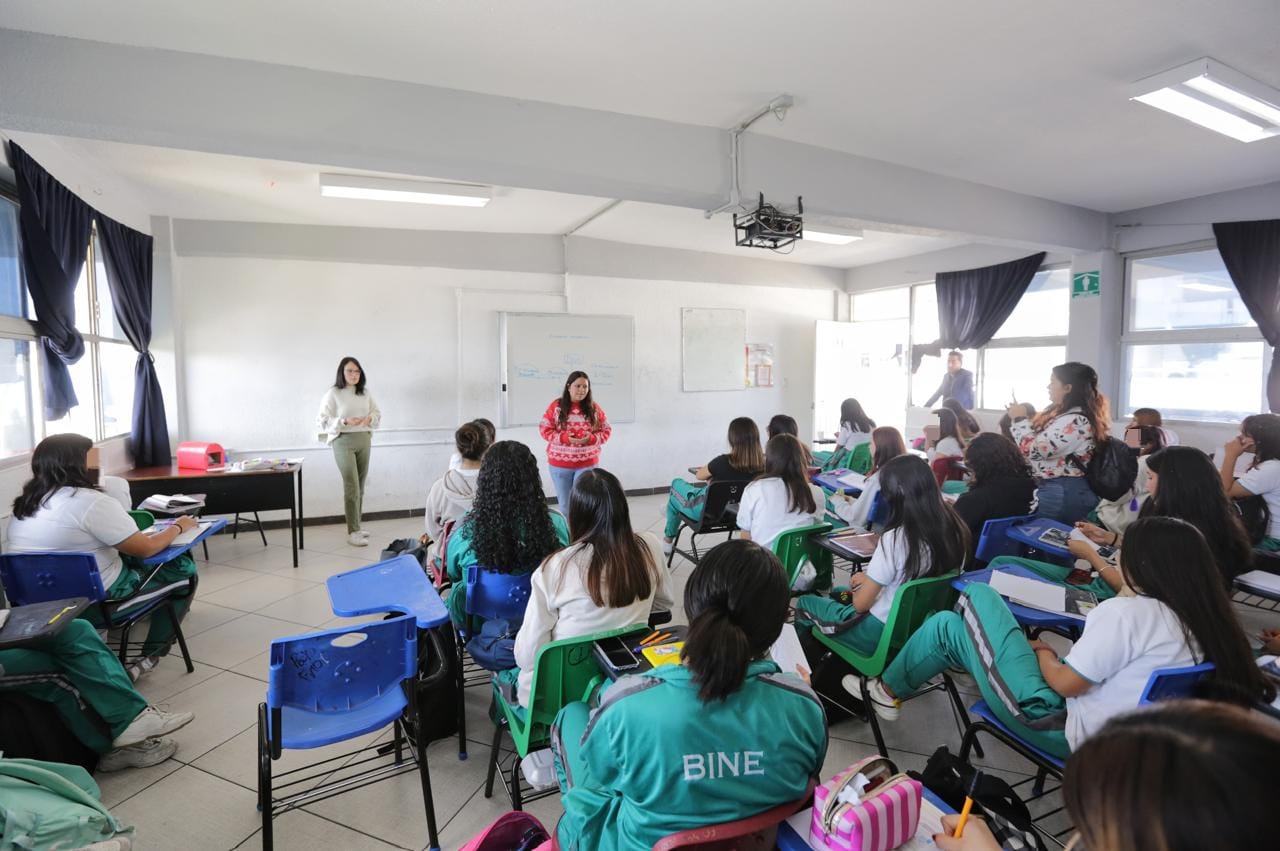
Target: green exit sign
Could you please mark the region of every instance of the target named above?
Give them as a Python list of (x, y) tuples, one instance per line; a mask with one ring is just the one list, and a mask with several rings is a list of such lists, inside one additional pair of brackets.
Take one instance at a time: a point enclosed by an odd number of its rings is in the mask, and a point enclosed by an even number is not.
[(1074, 273), (1072, 280), (1072, 298), (1100, 296), (1100, 271), (1095, 271)]

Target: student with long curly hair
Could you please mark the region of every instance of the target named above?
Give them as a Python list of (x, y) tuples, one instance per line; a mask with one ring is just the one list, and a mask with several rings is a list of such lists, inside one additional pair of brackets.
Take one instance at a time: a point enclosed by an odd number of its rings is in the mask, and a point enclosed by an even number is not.
[(987, 520), (1029, 514), (1035, 488), (1035, 483), (1029, 466), (1014, 442), (1002, 434), (982, 433), (974, 437), (965, 450), (965, 462), (972, 472), (968, 490), (957, 499), (954, 508), (969, 529), (972, 543), (975, 548)]
[(472, 507), (449, 538), (446, 557), (446, 571), (454, 586), (447, 601), (451, 616), (456, 624), (464, 625), (466, 592), (463, 582), (467, 565), (478, 564), (495, 572), (515, 574), (532, 573), (546, 556), (570, 542), (565, 517), (547, 506), (536, 459), (527, 446), (516, 441), (501, 441), (488, 448), (481, 463)]

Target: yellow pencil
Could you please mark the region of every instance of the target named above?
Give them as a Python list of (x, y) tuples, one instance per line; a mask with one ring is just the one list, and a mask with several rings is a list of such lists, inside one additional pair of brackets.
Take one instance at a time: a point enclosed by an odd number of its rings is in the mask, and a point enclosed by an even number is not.
[(963, 830), (971, 812), (974, 802), (974, 796), (979, 783), (982, 778), (982, 771), (976, 770), (971, 782), (953, 837), (958, 838), (962, 837)]
[(51, 625), (57, 621), (60, 617), (68, 611), (74, 610), (75, 606), (67, 606), (57, 613), (47, 622), (46, 626)]

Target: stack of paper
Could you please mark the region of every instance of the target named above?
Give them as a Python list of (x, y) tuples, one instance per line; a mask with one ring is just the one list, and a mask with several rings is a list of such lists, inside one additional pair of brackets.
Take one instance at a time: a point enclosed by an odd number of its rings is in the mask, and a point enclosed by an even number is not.
[(1098, 603), (1097, 597), (1091, 593), (1078, 588), (1071, 588), (995, 569), (991, 575), (989, 584), (995, 590), (1010, 601), (1027, 607), (1082, 620)]
[(1253, 570), (1240, 575), (1236, 579), (1236, 584), (1246, 591), (1258, 591), (1261, 595), (1273, 598), (1280, 598), (1280, 576), (1262, 570)]

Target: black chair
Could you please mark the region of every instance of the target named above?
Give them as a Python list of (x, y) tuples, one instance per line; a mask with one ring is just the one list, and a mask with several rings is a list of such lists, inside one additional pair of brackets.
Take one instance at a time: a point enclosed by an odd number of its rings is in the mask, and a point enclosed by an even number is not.
[[(700, 519), (695, 521), (683, 513), (679, 513), (681, 523), (668, 556), (667, 567), (671, 568), (675, 552), (680, 554), (695, 564), (699, 562), (701, 557), (696, 544), (697, 535), (726, 532), (726, 540), (731, 538), (733, 532), (737, 530), (736, 519), (737, 508), (744, 490), (748, 483), (737, 481), (712, 481), (701, 491), (703, 508)], [(686, 528), (690, 531), (688, 551), (679, 549), (680, 537)]]
[(76, 699), (79, 710), (107, 740), (111, 739), (111, 729), (92, 706), (87, 703), (65, 675), (54, 672), (0, 676), (0, 750), (6, 757), (31, 759), (80, 765), (92, 774), (101, 756), (81, 742), (65, 725), (51, 704), (25, 693), (22, 687), (34, 685), (50, 685), (71, 695)]

